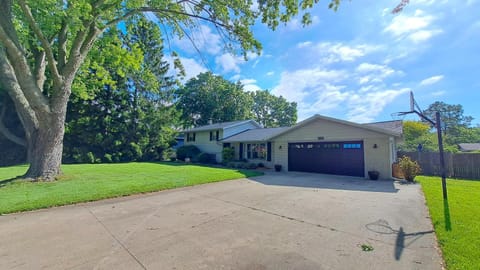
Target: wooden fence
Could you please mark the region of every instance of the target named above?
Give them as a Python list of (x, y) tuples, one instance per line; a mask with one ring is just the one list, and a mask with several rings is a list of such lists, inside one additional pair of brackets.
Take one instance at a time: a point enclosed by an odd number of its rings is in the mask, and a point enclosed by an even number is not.
[[(445, 153), (444, 158), (445, 156), (446, 173), (447, 177), (455, 178), (476, 179), (480, 179), (480, 153)], [(407, 156), (418, 162), (422, 169), (422, 174), (429, 175), (440, 176), (441, 174), (439, 153), (435, 152), (404, 152), (398, 151), (398, 157)]]

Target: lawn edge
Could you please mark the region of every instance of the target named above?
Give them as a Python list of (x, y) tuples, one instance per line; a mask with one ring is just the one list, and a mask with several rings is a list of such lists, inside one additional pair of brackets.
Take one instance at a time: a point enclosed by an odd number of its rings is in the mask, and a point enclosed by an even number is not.
[[(221, 180), (189, 185), (182, 186), (149, 191), (131, 193), (131, 194), (120, 195), (102, 198), (101, 199), (83, 200), (75, 202), (48, 206), (22, 210), (9, 212), (0, 213), (0, 217), (4, 216), (13, 215), (21, 213), (31, 213), (39, 211), (42, 211), (54, 208), (66, 207), (75, 205), (80, 204), (85, 204), (123, 198), (134, 196), (150, 195), (154, 193), (170, 191), (180, 189), (209, 184), (212, 184), (227, 181), (244, 179), (248, 179), (252, 177), (259, 177), (265, 174), (262, 172), (255, 171), (259, 175), (240, 177), (242, 178), (234, 178)], [(248, 169), (244, 171), (249, 171)]]
[(427, 209), (429, 222), (431, 227), (434, 232), (435, 248), (440, 256), (442, 260), (441, 263), (442, 270), (446, 270), (448, 269), (446, 263), (445, 257), (444, 256), (443, 251), (438, 239), (437, 232), (434, 225), (433, 224), (433, 220), (432, 220), (430, 208), (429, 208), (426, 196), (422, 186), (421, 182), (417, 181), (417, 182), (420, 186), (420, 191), (422, 195), (423, 201), (424, 199), (424, 204)]

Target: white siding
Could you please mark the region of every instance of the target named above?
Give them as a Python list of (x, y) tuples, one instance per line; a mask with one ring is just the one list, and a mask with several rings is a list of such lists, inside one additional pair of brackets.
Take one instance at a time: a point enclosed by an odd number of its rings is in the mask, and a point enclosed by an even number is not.
[[(196, 132), (195, 131), (196, 135), (195, 141), (191, 142), (193, 141), (187, 142), (187, 139), (186, 141), (187, 136), (185, 136), (185, 145), (194, 145), (200, 149), (200, 151), (211, 154), (215, 154), (217, 162), (220, 162), (221, 160), (222, 145), (224, 145), (219, 141), (215, 141), (217, 140), (210, 141), (210, 131), (199, 131), (201, 132)], [(222, 138), (222, 132), (220, 129), (219, 138)], [(213, 131), (214, 133), (215, 135), (215, 131)]]

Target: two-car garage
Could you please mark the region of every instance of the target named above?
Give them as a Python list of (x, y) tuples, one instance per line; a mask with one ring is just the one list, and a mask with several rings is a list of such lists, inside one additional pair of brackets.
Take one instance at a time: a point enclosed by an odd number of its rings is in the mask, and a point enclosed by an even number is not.
[(330, 174), (354, 176), (364, 177), (365, 168), (364, 155), (364, 148), (363, 141), (341, 141), (337, 142), (296, 142), (288, 144), (288, 165), (289, 171), (293, 171), (310, 172)]

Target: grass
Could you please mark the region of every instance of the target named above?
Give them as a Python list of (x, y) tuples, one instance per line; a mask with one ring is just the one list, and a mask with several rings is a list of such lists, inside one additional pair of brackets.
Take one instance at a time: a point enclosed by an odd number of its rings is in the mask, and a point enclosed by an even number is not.
[(451, 270), (456, 269), (480, 269), (480, 181), (462, 180), (447, 179), (448, 201), (444, 203), (442, 195), (441, 179), (438, 177), (432, 177), (420, 176), (415, 179), (420, 182), (422, 186), (435, 230), (446, 263), (447, 269)]
[(171, 163), (125, 163), (121, 164), (88, 164), (62, 165), (63, 174), (56, 182), (39, 182), (33, 183), (14, 178), (25, 173), (28, 167), (26, 165), (0, 168), (0, 214), (24, 211), (96, 200), (175, 188), (200, 184), (260, 175), (260, 172), (227, 169)]

